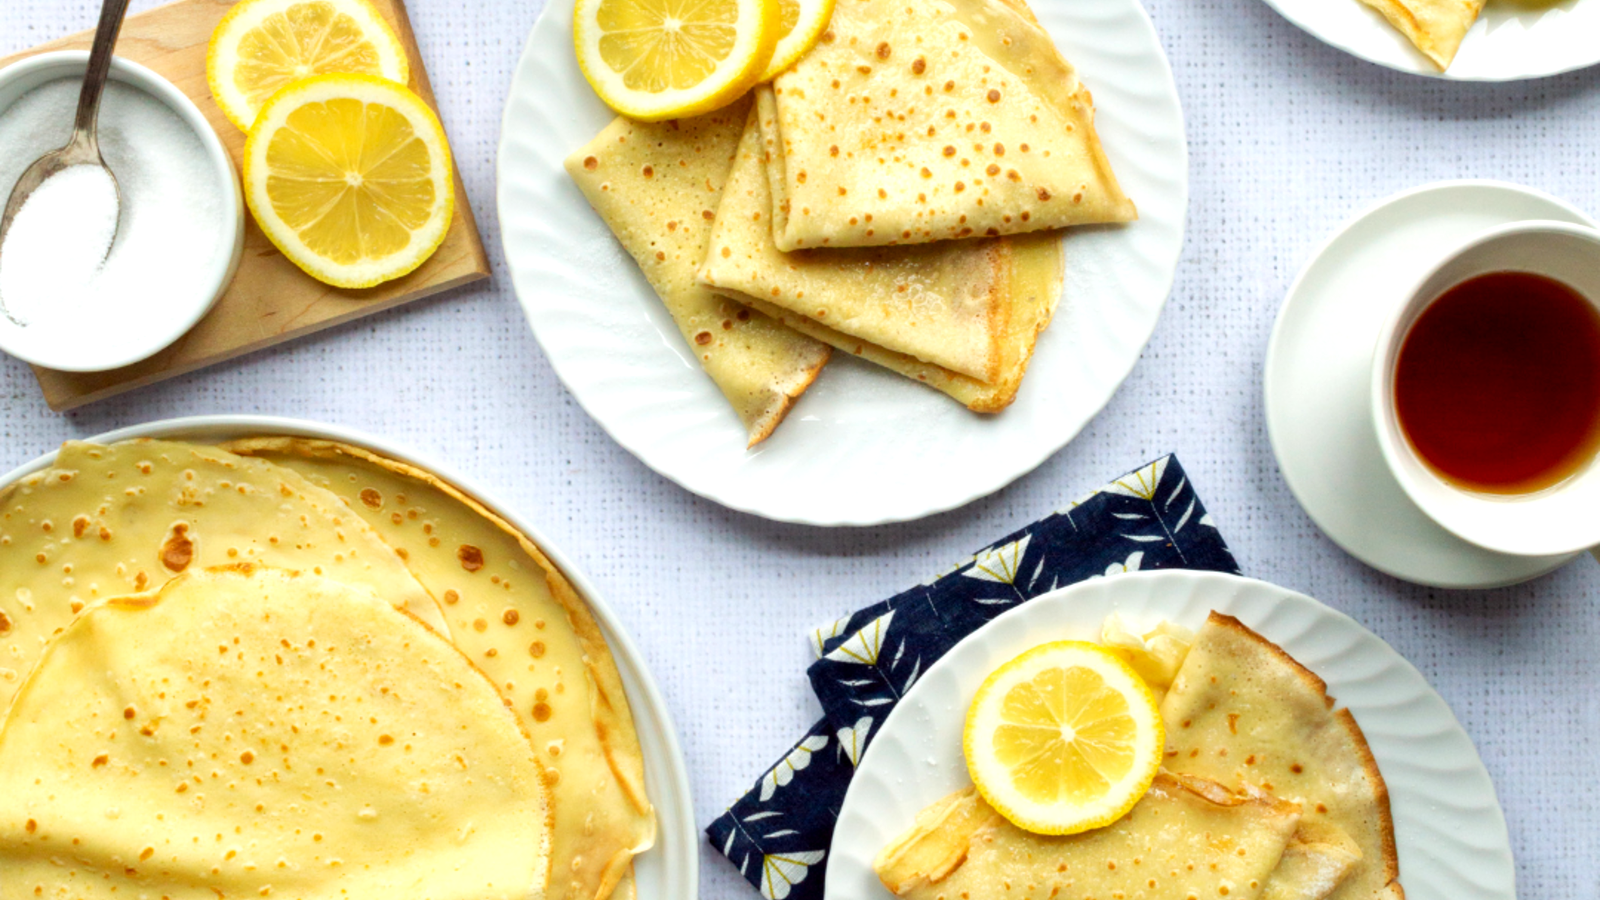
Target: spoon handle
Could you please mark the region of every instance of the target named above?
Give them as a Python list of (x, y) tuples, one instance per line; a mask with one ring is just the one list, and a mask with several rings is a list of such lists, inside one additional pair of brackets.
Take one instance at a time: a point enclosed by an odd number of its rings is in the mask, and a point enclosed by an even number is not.
[(108, 77), (114, 48), (130, 0), (103, 0), (101, 11), (79, 100), (74, 126), (72, 143), (92, 149), (98, 154), (98, 144), (96, 130), (99, 109), (104, 87)]

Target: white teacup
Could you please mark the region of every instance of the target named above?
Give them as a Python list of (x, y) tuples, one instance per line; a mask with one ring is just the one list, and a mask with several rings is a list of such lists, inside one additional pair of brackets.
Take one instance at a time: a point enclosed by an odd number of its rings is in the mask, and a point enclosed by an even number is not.
[(1395, 404), (1395, 374), (1402, 344), (1421, 313), (1450, 288), (1479, 275), (1505, 271), (1536, 273), (1568, 285), (1600, 310), (1600, 230), (1554, 221), (1523, 221), (1485, 231), (1451, 253), (1410, 292), (1381, 329), (1374, 351), (1371, 380), (1371, 407), (1378, 440), (1387, 465), (1408, 496), (1435, 522), (1463, 539), (1494, 551), (1521, 556), (1549, 556), (1580, 551), (1600, 544), (1600, 466), (1589, 459), (1573, 475), (1545, 489), (1524, 494), (1477, 493), (1446, 481), (1422, 460), (1401, 428)]

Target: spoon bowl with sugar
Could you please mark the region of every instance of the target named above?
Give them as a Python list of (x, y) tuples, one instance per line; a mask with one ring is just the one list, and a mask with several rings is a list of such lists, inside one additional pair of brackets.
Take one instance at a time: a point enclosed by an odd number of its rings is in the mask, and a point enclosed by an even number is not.
[[(110, 229), (91, 229), (82, 235), (98, 244), (89, 251), (97, 255), (95, 265), (104, 260), (114, 242), (121, 196), (117, 180), (100, 153), (97, 128), (100, 103), (111, 66), (113, 51), (130, 0), (103, 0), (99, 19), (78, 104), (72, 135), (65, 146), (40, 156), (17, 180), (0, 216), (0, 265), (3, 261), (8, 235), (18, 218), (30, 219), (35, 210), (26, 208), (48, 181), (67, 174), (52, 186), (52, 206), (73, 209), (75, 200), (85, 204), (85, 209), (109, 210)], [(4, 294), (0, 292), (0, 312), (20, 327), (26, 325), (7, 304)], [(52, 211), (40, 210), (42, 219)]]

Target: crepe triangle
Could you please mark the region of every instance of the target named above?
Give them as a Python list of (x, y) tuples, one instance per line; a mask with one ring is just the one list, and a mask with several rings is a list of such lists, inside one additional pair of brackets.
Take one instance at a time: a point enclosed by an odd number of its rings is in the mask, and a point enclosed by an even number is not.
[(1477, 19), (1485, 4), (1485, 0), (1361, 0), (1379, 12), (1441, 70), (1448, 69), (1465, 36)]
[(759, 126), (751, 115), (713, 225), (708, 258), (698, 274), (701, 282), (799, 332), (946, 393), (976, 412), (997, 412), (1012, 403), (1029, 364), (1038, 334), (1049, 324), (1060, 296), (1062, 258), (1060, 234), (1048, 233), (902, 247), (820, 249), (781, 253), (773, 243), (768, 223), (771, 207)]
[(774, 104), (777, 152), (768, 168), (774, 200), (773, 231), (777, 248), (872, 246), (1011, 234), (1081, 224), (1124, 222), (1137, 218), (1133, 203), (1123, 194), (1095, 132), (1091, 95), (1020, 0), (839, 0), (828, 33), (797, 65), (757, 91), (763, 102)]
[(767, 438), (819, 373), (832, 348), (739, 305), (697, 283), (694, 275), (705, 257), (713, 219), (737, 144), (743, 131), (749, 103), (745, 99), (725, 109), (699, 117), (647, 124), (620, 117), (565, 161), (569, 175), (638, 265), (669, 311), (696, 359), (728, 400), (746, 428), (751, 447)]
[[(1307, 858), (1294, 860), (1296, 868), (1273, 876), (1302, 883), (1314, 875), (1337, 867), (1339, 845), (1350, 845), (1357, 860), (1334, 878), (1333, 900), (1398, 900), (1405, 896), (1398, 882), (1398, 862), (1386, 785), (1361, 731), (1348, 709), (1336, 709), (1323, 681), (1279, 648), (1234, 618), (1213, 612), (1198, 636), (1161, 705), (1168, 738), (1166, 769), (1217, 781), (1232, 787), (1255, 787), (1301, 805), (1304, 817), (1299, 832)], [(1269, 897), (1322, 896), (1305, 887), (1269, 884)]]

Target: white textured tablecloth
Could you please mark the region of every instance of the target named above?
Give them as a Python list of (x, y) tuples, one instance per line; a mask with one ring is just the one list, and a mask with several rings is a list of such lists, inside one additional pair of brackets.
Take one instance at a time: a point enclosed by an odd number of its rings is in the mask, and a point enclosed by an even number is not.
[[(1522, 897), (1585, 900), (1600, 896), (1600, 793), (1592, 767), (1600, 738), (1600, 568), (1587, 558), (1529, 585), (1480, 594), (1411, 587), (1363, 567), (1321, 535), (1285, 489), (1264, 434), (1260, 379), (1268, 333), (1289, 283), (1308, 255), (1346, 217), (1392, 192), (1448, 177), (1490, 177), (1525, 183), (1600, 212), (1600, 69), (1503, 87), (1446, 83), (1393, 73), (1324, 47), (1256, 0), (1146, 0), (1174, 69), (1188, 124), (1193, 176), (1188, 238), (1173, 297), (1142, 362), (1102, 414), (1062, 452), (999, 494), (922, 522), (857, 532), (780, 525), (728, 511), (686, 493), (624, 453), (584, 414), (553, 375), (524, 323), (504, 270), (493, 198), (498, 125), (510, 74), (541, 6), (540, 0), (410, 0), (411, 17), (496, 274), (492, 284), (393, 312), (63, 416), (48, 411), (26, 366), (0, 359), (0, 471), (71, 439), (158, 418), (205, 413), (267, 413), (312, 418), (377, 432), (458, 467), (523, 510), (594, 579), (640, 645), (678, 720), (701, 827), (744, 790), (813, 721), (801, 635), (810, 626), (898, 590), (1131, 467), (1168, 450), (1177, 452), (1248, 574), (1303, 591), (1352, 615), (1417, 665), (1455, 710), (1493, 775), (1509, 823)], [(0, 54), (92, 26), (99, 3), (88, 0), (0, 0)], [(721, 857), (701, 845), (703, 897), (748, 900), (755, 895)]]

